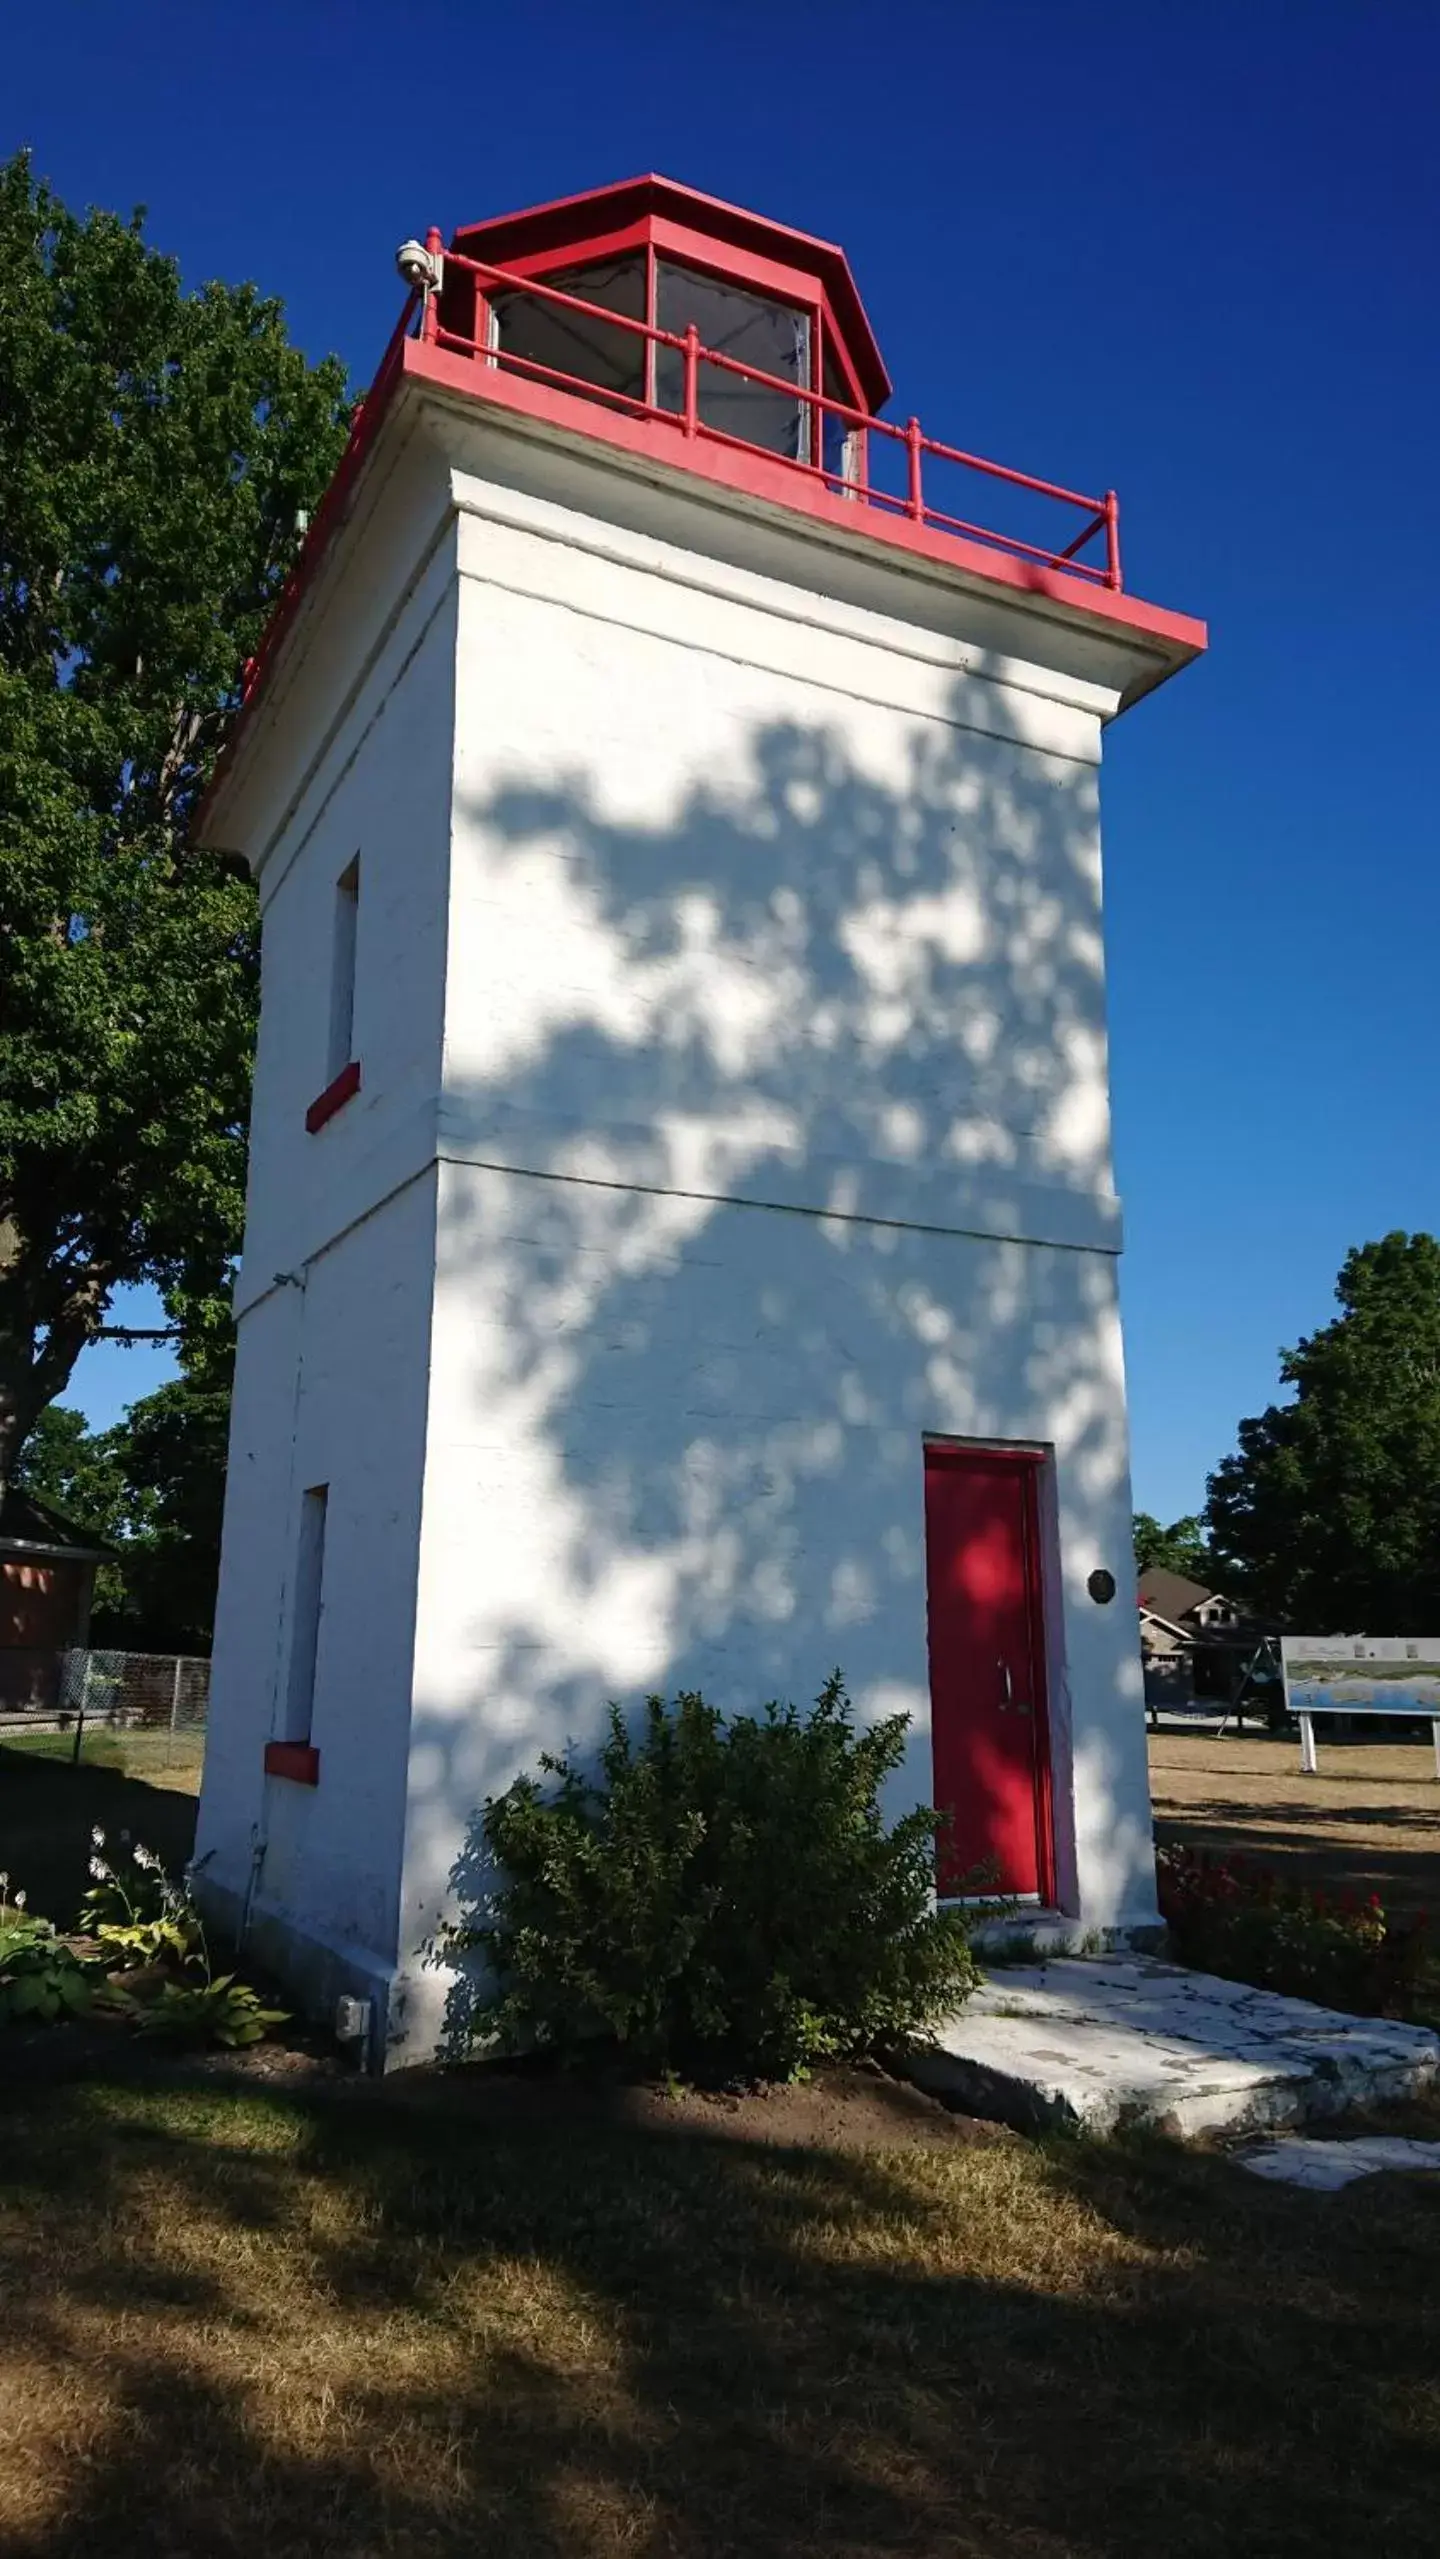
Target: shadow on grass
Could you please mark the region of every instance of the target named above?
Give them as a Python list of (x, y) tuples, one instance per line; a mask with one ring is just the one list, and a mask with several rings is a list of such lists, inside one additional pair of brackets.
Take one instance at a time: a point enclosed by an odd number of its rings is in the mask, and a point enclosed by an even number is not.
[(114, 1840), (123, 1831), (156, 1850), (169, 1871), (178, 1875), (192, 1853), (196, 1815), (195, 1798), (171, 1786), (153, 1785), (106, 1768), (51, 1759), (0, 1745), (0, 1869), (9, 1875), (11, 1893), (18, 1885), (27, 1892), (29, 1907), (65, 1927), (73, 1926), (79, 1902), (87, 1886), (92, 1827), (99, 1826)]
[(1440, 2416), (1440, 2194), (1386, 2180), (1325, 2200), (1259, 2186), (1224, 2162), (1163, 2149), (953, 2149), (838, 2155), (560, 2118), (495, 2129), (453, 2103), (98, 2090), (35, 2098), (9, 2115), (0, 2247), (10, 2377), (35, 2388), (34, 2416), (0, 2452), (0, 2522), (11, 2559), (206, 2553), (582, 2554), (974, 2554), (974, 2559), (1121, 2559), (1140, 2552), (1290, 2554), (1427, 2547)]

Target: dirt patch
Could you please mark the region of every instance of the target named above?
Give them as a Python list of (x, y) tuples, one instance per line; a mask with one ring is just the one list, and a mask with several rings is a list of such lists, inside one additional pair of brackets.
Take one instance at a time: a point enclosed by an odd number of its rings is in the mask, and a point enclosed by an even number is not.
[(1158, 1839), (1224, 1855), (1242, 1855), (1293, 1880), (1336, 1891), (1376, 1892), (1395, 1909), (1440, 1911), (1440, 1790), (1430, 1746), (1345, 1742), (1320, 1730), (1320, 1774), (1302, 1775), (1296, 1738), (1238, 1739), (1161, 1732), (1150, 1737), (1150, 1776)]
[(139, 2039), (125, 2021), (99, 2012), (92, 2018), (5, 2034), (3, 2055), (6, 2086), (42, 2088), (95, 2079), (174, 2090), (210, 2085), (349, 2101), (398, 2113), (441, 2114), (495, 2132), (610, 2129), (832, 2151), (1005, 2142), (1020, 2138), (1002, 2127), (958, 2113), (875, 2064), (819, 2069), (808, 2082), (720, 2092), (626, 2080), (622, 2075), (481, 2062), (416, 2066), (380, 2078), (361, 2073), (324, 2033), (297, 2022), (286, 2032), (248, 2050), (186, 2053)]
[(952, 2112), (937, 2100), (875, 2066), (819, 2069), (809, 2082), (716, 2093), (681, 2087), (667, 2089), (560, 2072), (528, 2073), (483, 2063), (450, 2068), (418, 2068), (365, 2084), (391, 2104), (435, 2105), (497, 2127), (530, 2124), (607, 2124), (645, 2132), (726, 2139), (752, 2144), (848, 2151), (902, 2146), (1007, 2143), (1020, 2138), (1003, 2127)]

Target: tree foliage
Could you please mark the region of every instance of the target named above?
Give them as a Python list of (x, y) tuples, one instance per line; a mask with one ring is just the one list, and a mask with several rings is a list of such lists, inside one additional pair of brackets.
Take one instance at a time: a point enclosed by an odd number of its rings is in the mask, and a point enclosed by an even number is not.
[(1338, 1317), (1281, 1357), (1281, 1384), (1295, 1388), (1294, 1399), (1239, 1424), (1239, 1449), (1210, 1476), (1207, 1518), (1226, 1582), (1262, 1613), (1299, 1631), (1415, 1634), (1440, 1626), (1440, 1245), (1431, 1235), (1396, 1232), (1349, 1253), (1337, 1280)]
[(184, 293), (176, 267), (142, 239), (141, 216), (73, 215), (19, 156), (0, 167), (0, 841), (0, 1481), (38, 1414), (61, 1391), (119, 1284), (153, 1280), (183, 1323), (224, 1326), (222, 1291), (239, 1237), (258, 954), (253, 890), (225, 861), (186, 850), (186, 830), (252, 653), (294, 558), (298, 518), (321, 494), (344, 443), (345, 377), (333, 358), (313, 367), (287, 339), (281, 307), (244, 284)]
[(1133, 1519), (1135, 1559), (1139, 1573), (1166, 1568), (1210, 1587), (1214, 1577), (1215, 1560), (1204, 1534), (1201, 1518), (1189, 1514), (1164, 1527), (1152, 1514), (1136, 1512)]

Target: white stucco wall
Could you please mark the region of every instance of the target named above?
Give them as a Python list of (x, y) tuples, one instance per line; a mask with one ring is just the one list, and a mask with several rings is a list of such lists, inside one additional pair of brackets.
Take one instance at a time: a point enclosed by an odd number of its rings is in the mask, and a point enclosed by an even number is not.
[[(200, 1889), (223, 1920), (249, 1919), (258, 1943), (281, 1957), (290, 1938), (306, 1946), (308, 1982), (383, 1991), (395, 1963), (435, 1245), (435, 1099), (442, 1039), (453, 724), (454, 547), (423, 579), (401, 580), (391, 615), (343, 616), (324, 676), (342, 712), (316, 746), (307, 705), (262, 764), (252, 796), (272, 830), (247, 846), (261, 879), (262, 985), (244, 1261), (237, 1293), (237, 1363), (206, 1764), (197, 1836)], [(329, 1485), (324, 1589), (311, 1738), (321, 1755), (322, 1782), (312, 1790), (264, 1773), (265, 1743), (283, 1735), (302, 1496), (312, 1485)], [(330, 976), (336, 881), (357, 852), (361, 864), (352, 1051), (362, 1064), (362, 1090), (317, 1133), (306, 1131), (305, 1111), (329, 1080)]]
[(1153, 1870), (1134, 1612), (1095, 1607), (1084, 1580), (1101, 1563), (1126, 1587), (1130, 1504), (1110, 1160), (1096, 780), (1102, 699), (1023, 666), (992, 674), (891, 619), (730, 569), (608, 529), (602, 557), (557, 506), (461, 487), (456, 770), (433, 1355), (402, 1946), (430, 1933), (457, 1859), (456, 1817), (567, 1740), (595, 1742), (609, 1701), (697, 1685), (725, 1707), (811, 1696), (839, 1662), (863, 1716), (902, 1707), (915, 1720), (892, 1808), (931, 1797), (922, 1496), (925, 1433), (1039, 1442), (1051, 1451), (1051, 1671), (1062, 1900), (1095, 1927), (1154, 1921)]
[[(475, 1807), (548, 1748), (598, 1739), (609, 1700), (697, 1684), (724, 1706), (809, 1697), (838, 1661), (864, 1714), (904, 1707), (915, 1723), (894, 1806), (930, 1796), (922, 1493), (926, 1432), (1042, 1445), (1061, 1901), (1092, 1927), (1154, 1919), (1139, 1655), (1133, 1609), (1085, 1594), (1096, 1564), (1128, 1591), (1130, 1510), (1106, 1067), (1097, 768), (1124, 652), (1011, 599), (1003, 614), (923, 565), (832, 558), (799, 527), (706, 515), (703, 497), (606, 478), (592, 451), (519, 446), (450, 412), (424, 468), (417, 434), (366, 535), (390, 604), (357, 593), (353, 558), (316, 606), (299, 668), (253, 731), (224, 812), (262, 873), (267, 948), (231, 1491), (201, 1845), (233, 1900), (255, 1839), (266, 1847), (255, 1899), (273, 1943), (336, 1950), (388, 2001), (391, 2057), (425, 2050), (446, 1992), (416, 1953), (447, 1906)], [(323, 1780), (313, 1792), (257, 1777), (284, 1653), (298, 1498), (329, 1481), (333, 1543), (315, 1722)], [(363, 1092), (315, 1139), (302, 1126), (323, 1071), (333, 881), (356, 848), (363, 864), (356, 1038)]]
[[(241, 1325), (207, 1759), (196, 1855), (210, 1860), (201, 1881), (227, 1911), (248, 1892), (257, 1849), (251, 1917), (258, 1930), (293, 1929), (364, 1979), (387, 1979), (396, 1954), (428, 1380), (430, 1280), (435, 1253), (434, 1169), (399, 1190), (309, 1264), (303, 1286), (272, 1290)], [(302, 1495), (320, 1483), (329, 1486), (323, 1595), (310, 1739), (320, 1754), (321, 1783), (312, 1788), (263, 1773), (264, 1744), (283, 1731)]]

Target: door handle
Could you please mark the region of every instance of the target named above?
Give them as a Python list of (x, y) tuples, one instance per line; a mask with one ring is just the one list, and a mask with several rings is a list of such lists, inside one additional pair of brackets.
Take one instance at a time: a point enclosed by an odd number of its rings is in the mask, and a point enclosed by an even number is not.
[(1003, 1691), (999, 1703), (1001, 1712), (1012, 1710), (1024, 1716), (1029, 1716), (1034, 1712), (1030, 1702), (1014, 1700), (1012, 1675), (1007, 1662), (1001, 1657), (997, 1662)]

